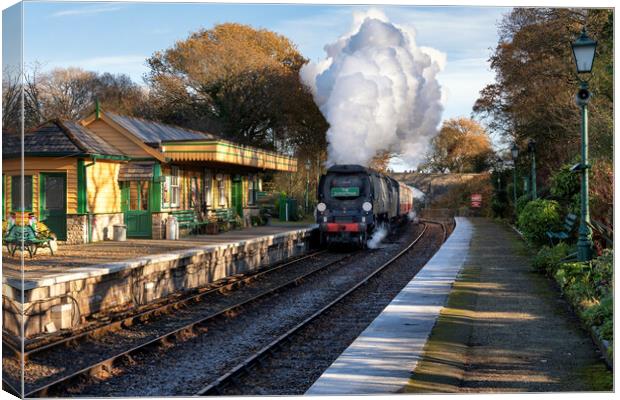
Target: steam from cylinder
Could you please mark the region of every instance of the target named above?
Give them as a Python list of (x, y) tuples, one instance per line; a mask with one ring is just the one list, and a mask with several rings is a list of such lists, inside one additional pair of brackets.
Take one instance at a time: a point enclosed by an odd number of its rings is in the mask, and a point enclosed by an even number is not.
[(415, 42), (415, 31), (411, 28), (396, 25), (390, 22), (385, 15), (375, 9), (362, 14), (355, 14), (351, 32), (339, 38), (336, 42), (325, 46), (326, 58), (318, 63), (310, 63), (303, 67), (300, 73), (303, 81), (312, 91), (315, 101), (330, 125), (327, 135), (328, 143), (328, 167), (335, 164), (357, 164), (368, 166), (371, 159), (381, 151), (389, 151), (395, 153), (410, 166), (417, 166), (423, 159), (431, 138), (436, 135), (443, 108), (441, 102), (442, 91), (436, 77), (445, 65), (446, 55), (432, 48), (418, 47)]

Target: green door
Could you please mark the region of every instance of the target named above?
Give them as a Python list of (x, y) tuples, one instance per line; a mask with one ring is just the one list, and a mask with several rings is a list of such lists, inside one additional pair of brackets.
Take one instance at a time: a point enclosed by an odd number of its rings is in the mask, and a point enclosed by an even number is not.
[(121, 183), (121, 199), (124, 216), (125, 224), (127, 228), (127, 237), (138, 238), (151, 238), (151, 225), (152, 227), (151, 213), (149, 207), (149, 181), (129, 181)]
[(240, 176), (234, 176), (232, 183), (232, 208), (236, 211), (239, 216), (243, 216), (243, 206), (242, 202), (243, 200), (242, 181)]
[(40, 173), (40, 186), (39, 190), (40, 194), (40, 211), (39, 220), (45, 224), (56, 236), (58, 240), (67, 240), (67, 234), (66, 197), (66, 173)]

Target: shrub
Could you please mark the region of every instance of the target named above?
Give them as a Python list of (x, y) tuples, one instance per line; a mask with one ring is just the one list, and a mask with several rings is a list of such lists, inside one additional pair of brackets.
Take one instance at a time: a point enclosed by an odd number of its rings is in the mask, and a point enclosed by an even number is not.
[(551, 200), (537, 199), (528, 203), (518, 215), (517, 225), (529, 243), (535, 245), (542, 245), (547, 240), (545, 232), (549, 230), (553, 230), (558, 228), (561, 222), (559, 210), (559, 205), (557, 201)]
[(613, 295), (610, 293), (601, 299), (599, 303), (585, 310), (582, 315), (589, 326), (599, 326), (600, 328), (599, 333), (601, 337), (607, 340), (611, 340), (613, 337)]
[(602, 255), (592, 261), (592, 280), (597, 296), (603, 297), (612, 292), (613, 274), (613, 251), (610, 249), (604, 249)]
[(571, 247), (562, 242), (553, 247), (543, 246), (536, 255), (533, 261), (533, 267), (537, 270), (552, 275), (554, 274), (556, 269), (560, 266), (562, 259), (568, 256), (571, 252)]
[(580, 192), (580, 182), (579, 175), (570, 171), (571, 165), (566, 164), (561, 167), (562, 168), (550, 177), (550, 191), (551, 195), (563, 201), (570, 202), (574, 196)]
[(518, 198), (515, 207), (515, 211), (517, 216), (521, 214), (521, 213), (525, 207), (531, 200), (531, 199), (530, 195), (526, 194)]

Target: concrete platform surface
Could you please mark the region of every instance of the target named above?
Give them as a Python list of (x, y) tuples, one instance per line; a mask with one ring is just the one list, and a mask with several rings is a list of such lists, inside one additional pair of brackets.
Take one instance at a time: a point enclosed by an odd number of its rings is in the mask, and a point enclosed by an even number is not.
[(177, 258), (193, 251), (207, 250), (228, 245), (237, 245), (256, 239), (291, 233), (312, 228), (308, 225), (289, 225), (254, 227), (231, 231), (215, 235), (196, 235), (186, 236), (177, 241), (142, 239), (130, 239), (124, 242), (104, 241), (86, 244), (61, 246), (53, 257), (47, 249), (42, 249), (31, 259), (26, 252), (24, 257), (23, 276), (20, 253), (18, 251), (12, 258), (3, 247), (2, 262), (2, 282), (21, 289), (21, 280), (24, 279), (24, 289), (42, 286), (84, 277), (100, 275), (148, 262), (150, 263)]
[(455, 230), (437, 253), (354, 342), (338, 358), (307, 391), (306, 395), (344, 395), (396, 393), (404, 387), (423, 354), (425, 344), (444, 304), (445, 305), (453, 284), (467, 257), (472, 235), (472, 224), (465, 218), (457, 217)]

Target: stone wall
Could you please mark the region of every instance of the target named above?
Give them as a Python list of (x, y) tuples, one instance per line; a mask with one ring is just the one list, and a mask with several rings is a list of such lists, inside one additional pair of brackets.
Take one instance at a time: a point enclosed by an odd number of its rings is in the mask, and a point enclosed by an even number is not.
[(124, 213), (112, 213), (110, 214), (94, 214), (90, 216), (91, 220), (91, 238), (92, 242), (107, 240), (113, 240), (113, 226), (123, 224), (124, 222)]
[[(252, 239), (235, 245), (226, 244), (145, 257), (123, 263), (116, 263), (88, 268), (84, 273), (73, 272), (74, 276), (59, 276), (48, 279), (42, 287), (39, 282), (24, 281), (24, 308), (29, 310), (25, 319), (25, 337), (30, 338), (45, 333), (45, 327), (51, 320), (51, 307), (58, 304), (71, 303), (76, 327), (86, 322), (93, 313), (107, 313), (115, 310), (139, 306), (167, 296), (172, 293), (187, 291), (207, 284), (230, 275), (247, 272), (303, 254), (309, 250), (312, 232), (311, 228)], [(21, 306), (21, 281), (9, 281), (3, 282), (3, 315), (4, 329), (14, 335), (19, 335), (19, 310)]]
[(60, 243), (67, 244), (78, 244), (87, 243), (87, 220), (85, 215), (67, 215), (67, 240)]
[(152, 213), (152, 239), (165, 239), (165, 225), (168, 213), (164, 212), (158, 213)]

